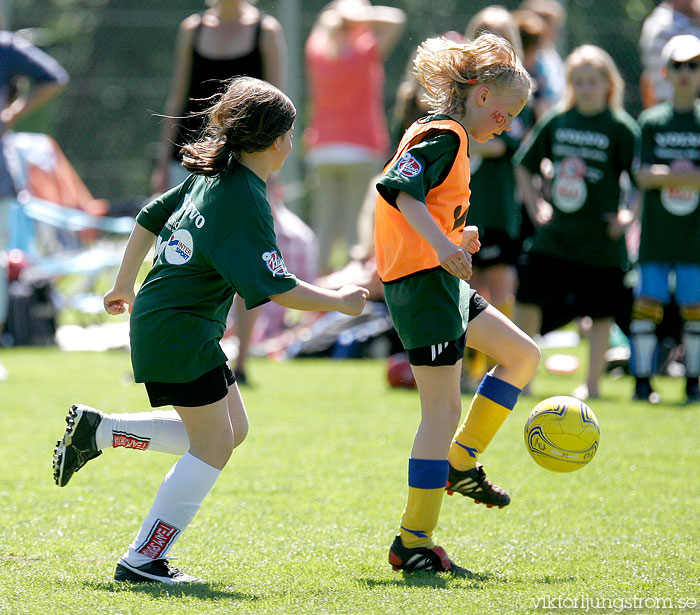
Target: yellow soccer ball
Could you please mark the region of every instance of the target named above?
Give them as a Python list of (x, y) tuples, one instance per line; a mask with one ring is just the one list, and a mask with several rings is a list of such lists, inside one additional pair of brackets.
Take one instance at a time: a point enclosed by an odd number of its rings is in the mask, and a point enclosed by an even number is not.
[(524, 429), (525, 444), (530, 454), (539, 465), (549, 470), (559, 472), (570, 472), (585, 466), (595, 455), (599, 446), (600, 430), (597, 418), (589, 406), (576, 398), (565, 396), (555, 396), (542, 401), (535, 406), (529, 416)]

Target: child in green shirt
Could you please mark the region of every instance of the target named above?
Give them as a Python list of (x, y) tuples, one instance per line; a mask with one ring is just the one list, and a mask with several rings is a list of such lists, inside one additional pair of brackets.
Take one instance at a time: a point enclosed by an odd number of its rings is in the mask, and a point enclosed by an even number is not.
[[(302, 282), (289, 273), (276, 243), (271, 212), (265, 197), (265, 182), (270, 174), (281, 169), (292, 148), (291, 135), (296, 112), (290, 100), (269, 83), (245, 76), (231, 80), (228, 89), (209, 110), (206, 132), (200, 140), (183, 148), (183, 165), (192, 173), (187, 180), (145, 207), (139, 214), (114, 285), (104, 298), (106, 312), (117, 315), (130, 310), (132, 359), (136, 381), (144, 381), (152, 406), (173, 405), (174, 411), (108, 415), (84, 405), (74, 405), (67, 419), (68, 426), (54, 454), (54, 475), (57, 485), (65, 487), (74, 472), (109, 446), (163, 451), (182, 455), (163, 481), (150, 511), (132, 544), (116, 566), (115, 581), (175, 583), (203, 582), (170, 566), (165, 555), (193, 518), (235, 448), (246, 437), (249, 421), (234, 377), (219, 344), (234, 294), (240, 294), (249, 309), (270, 300), (286, 307), (304, 310), (338, 310), (348, 314), (360, 314), (369, 292), (352, 284), (334, 292)], [(136, 296), (133, 289), (140, 266), (155, 241), (154, 265)]]

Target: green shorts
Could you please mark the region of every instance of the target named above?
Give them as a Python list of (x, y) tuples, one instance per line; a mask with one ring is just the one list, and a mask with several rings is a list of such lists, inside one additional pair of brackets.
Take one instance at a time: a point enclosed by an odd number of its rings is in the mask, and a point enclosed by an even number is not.
[(418, 273), (384, 285), (385, 299), (395, 328), (403, 344), (406, 349), (420, 348), (458, 339), (466, 332), (469, 318), (470, 287), (468, 283), (453, 276), (440, 267)]

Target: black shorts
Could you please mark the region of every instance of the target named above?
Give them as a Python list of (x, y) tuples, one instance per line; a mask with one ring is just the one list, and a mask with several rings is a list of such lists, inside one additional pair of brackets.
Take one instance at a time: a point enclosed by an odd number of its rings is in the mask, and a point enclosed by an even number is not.
[[(406, 350), (410, 365), (421, 366), (446, 366), (456, 364), (464, 355), (466, 340), (466, 332), (457, 339), (434, 345)], [(469, 308), (468, 322), (470, 322), (487, 308), (489, 303), (473, 289), (470, 289)]]
[(498, 229), (491, 229), (487, 228), (480, 232), (480, 237), (481, 247), (479, 251), (472, 255), (472, 265), (477, 268), (484, 269), (498, 265), (515, 265), (518, 256), (520, 252), (520, 245), (518, 240), (514, 239), (505, 231)]
[(536, 305), (542, 309), (545, 320), (552, 324), (543, 327), (542, 333), (563, 326), (575, 318), (586, 316), (595, 319), (615, 317), (620, 304), (626, 301), (626, 292), (623, 281), (624, 271), (617, 267), (597, 267), (578, 263), (538, 253), (524, 253), (518, 260), (517, 268), (519, 283), (516, 299), (519, 303)]
[(227, 362), (219, 366), (190, 382), (184, 383), (144, 382), (148, 394), (151, 406), (156, 407), (170, 405), (184, 407), (198, 407), (216, 402), (226, 397), (229, 387), (237, 381)]

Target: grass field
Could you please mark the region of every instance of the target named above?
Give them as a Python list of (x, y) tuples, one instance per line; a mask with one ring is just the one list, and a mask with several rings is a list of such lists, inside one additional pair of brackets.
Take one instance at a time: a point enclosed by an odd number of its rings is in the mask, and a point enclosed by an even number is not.
[(0, 613), (25, 614), (309, 614), (366, 614), (677, 613), (700, 612), (700, 406), (681, 406), (683, 381), (662, 379), (659, 389), (669, 403), (655, 407), (630, 401), (632, 379), (605, 377), (602, 398), (591, 404), (601, 423), (601, 449), (588, 467), (570, 475), (551, 474), (533, 463), (524, 448), (522, 430), (529, 408), (542, 398), (571, 392), (581, 376), (553, 376), (541, 371), (530, 395), (522, 400), (483, 458), (490, 477), (509, 490), (514, 500), (506, 510), (487, 509), (459, 496), (446, 497), (437, 538), (455, 561), (479, 574), (473, 579), (402, 575), (391, 570), (386, 557), (405, 499), (407, 458), (418, 419), (417, 393), (386, 388), (384, 361), (297, 361), (278, 364), (256, 359), (250, 367), (254, 384), (242, 390), (251, 420), (251, 436), (235, 454), (193, 523), (174, 549), (178, 567), (211, 581), (208, 586), (166, 590), (147, 586), (123, 587), (112, 581), (115, 563), (133, 537), (174, 457), (159, 453), (111, 450), (82, 469), (65, 489), (54, 486), (51, 471), (52, 449), (63, 430), (66, 409), (77, 400), (111, 412), (147, 410), (143, 386), (130, 383), (130, 365), (126, 353), (62, 353), (55, 349), (17, 349), (1, 353), (11, 378), (0, 386)]

